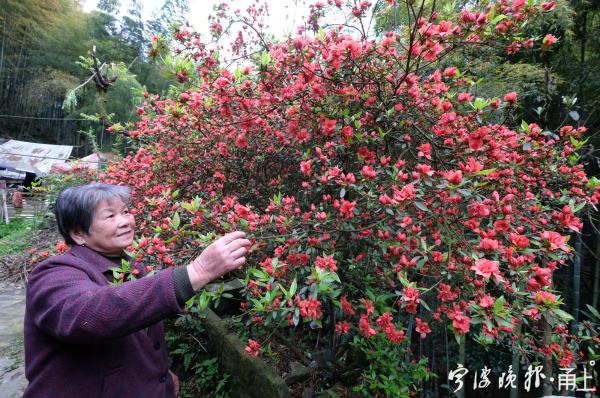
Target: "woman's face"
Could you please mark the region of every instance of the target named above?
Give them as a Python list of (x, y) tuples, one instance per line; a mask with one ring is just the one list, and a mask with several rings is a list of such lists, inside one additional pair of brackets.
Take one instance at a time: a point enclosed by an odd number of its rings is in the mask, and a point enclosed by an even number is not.
[(103, 254), (111, 256), (117, 256), (121, 255), (124, 249), (132, 244), (134, 236), (135, 221), (127, 206), (122, 200), (117, 198), (109, 202), (102, 202), (96, 209), (89, 233), (84, 233), (80, 235), (84, 240), (84, 244), (94, 250)]

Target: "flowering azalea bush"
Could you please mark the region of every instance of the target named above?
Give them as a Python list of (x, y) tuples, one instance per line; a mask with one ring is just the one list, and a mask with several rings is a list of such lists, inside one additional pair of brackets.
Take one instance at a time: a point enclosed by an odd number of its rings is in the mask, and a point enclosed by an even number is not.
[[(109, 168), (102, 178), (105, 182), (131, 185), (141, 236), (130, 249), (136, 260), (163, 268), (188, 262), (216, 235), (242, 228), (254, 240), (248, 268), (235, 275), (245, 282), (245, 296), (242, 306), (250, 325), (276, 327), (315, 336), (316, 345), (341, 353), (350, 345), (364, 350), (375, 373), (365, 372), (362, 392), (367, 395), (409, 394), (428, 374), (425, 362), (415, 362), (409, 349), (411, 340), (428, 339), (435, 329), (447, 329), (461, 341), (465, 335), (483, 345), (501, 344), (531, 360), (555, 359), (561, 367), (580, 359), (579, 348), (566, 327), (572, 317), (560, 308), (563, 301), (553, 289), (552, 276), (570, 257), (569, 234), (582, 231), (578, 212), (597, 203), (600, 193), (596, 179), (588, 180), (577, 156), (585, 129), (565, 126), (554, 132), (532, 123), (513, 123), (510, 117), (518, 108), (518, 94), (510, 91), (500, 98), (477, 98), (473, 93), (473, 78), (445, 62), (446, 56), (461, 46), (503, 45), (509, 53), (536, 48), (547, 52), (557, 38), (523, 38), (518, 32), (531, 19), (552, 11), (554, 2), (497, 1), (452, 12), (410, 6), (411, 22), (401, 33), (391, 32), (371, 40), (361, 24), (372, 7), (380, 11), (388, 3), (351, 2), (349, 12), (357, 28), (318, 28), (327, 7), (344, 8), (344, 1), (315, 2), (306, 29), (282, 42), (268, 41), (258, 20), (261, 9), (251, 8), (246, 17), (221, 5), (211, 23), (212, 38), (204, 38), (183, 26), (175, 31), (176, 54), (168, 55), (164, 38), (153, 37), (151, 55), (162, 57), (181, 83), (166, 100), (150, 95), (138, 110), (142, 120), (131, 130), (116, 124), (109, 129), (135, 140), (140, 148)], [(230, 51), (247, 60), (234, 69), (223, 64), (217, 38), (231, 30), (235, 20), (245, 27), (236, 38)], [(383, 363), (375, 364), (374, 352), (387, 352), (403, 363), (412, 380), (383, 381), (371, 375), (394, 371)], [(248, 341), (247, 353), (258, 356), (265, 337), (258, 335)], [(203, 306), (211, 294), (205, 292), (198, 299)]]

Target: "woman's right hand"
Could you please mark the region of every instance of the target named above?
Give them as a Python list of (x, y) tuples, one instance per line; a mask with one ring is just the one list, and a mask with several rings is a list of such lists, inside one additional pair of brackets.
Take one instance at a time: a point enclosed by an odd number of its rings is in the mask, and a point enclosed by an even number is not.
[(225, 235), (208, 246), (191, 264), (187, 266), (188, 274), (194, 291), (198, 291), (205, 285), (214, 279), (233, 270), (242, 266), (246, 261), (245, 256), (251, 243), (249, 240), (245, 239), (245, 233), (241, 231), (237, 231)]

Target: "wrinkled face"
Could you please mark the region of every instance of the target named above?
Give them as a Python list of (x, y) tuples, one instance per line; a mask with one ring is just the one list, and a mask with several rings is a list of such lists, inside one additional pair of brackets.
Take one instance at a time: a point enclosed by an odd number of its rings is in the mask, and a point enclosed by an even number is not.
[(79, 244), (83, 243), (86, 246), (100, 253), (111, 256), (117, 256), (121, 255), (124, 249), (132, 244), (134, 236), (135, 221), (126, 204), (121, 200), (117, 198), (109, 202), (102, 202), (96, 209), (89, 233), (79, 233), (78, 237), (84, 241), (82, 242), (75, 240)]

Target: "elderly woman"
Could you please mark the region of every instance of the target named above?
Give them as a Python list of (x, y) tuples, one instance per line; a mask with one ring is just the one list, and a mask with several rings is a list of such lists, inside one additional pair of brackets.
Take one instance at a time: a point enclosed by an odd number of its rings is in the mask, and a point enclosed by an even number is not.
[(129, 193), (126, 187), (102, 184), (94, 184), (65, 189), (57, 198), (55, 210), (59, 231), (71, 248), (66, 254), (52, 257), (39, 264), (31, 274), (27, 289), (25, 324), (25, 370), (29, 384), (24, 393), (24, 397), (58, 397), (62, 398), (121, 397), (163, 398), (176, 396), (176, 379), (169, 370), (162, 320), (167, 317), (182, 312), (182, 305), (208, 282), (244, 264), (246, 251), (250, 243), (242, 232), (235, 232), (224, 236), (209, 246), (189, 265), (177, 268), (171, 268), (115, 286), (111, 284), (112, 274), (111, 268), (120, 265), (126, 247), (132, 244), (135, 231), (134, 217), (128, 210)]

